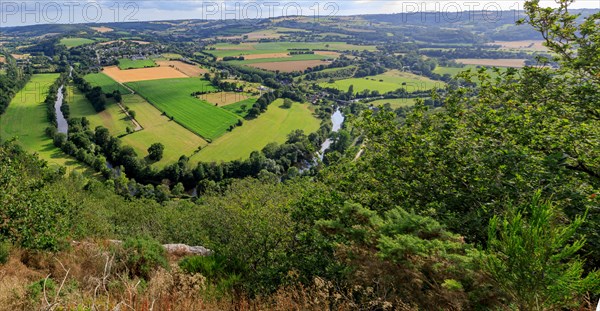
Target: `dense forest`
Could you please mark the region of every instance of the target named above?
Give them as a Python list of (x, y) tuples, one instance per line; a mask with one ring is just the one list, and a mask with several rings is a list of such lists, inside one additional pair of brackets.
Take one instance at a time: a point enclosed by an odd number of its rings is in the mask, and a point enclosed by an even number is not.
[[(351, 124), (351, 131), (360, 133), (362, 157), (340, 146), (319, 171), (303, 174), (290, 164), (309, 159), (329, 128), (311, 136), (294, 131), (283, 145), (272, 144), (244, 161), (190, 166), (184, 158), (158, 172), (139, 162), (130, 147), (123, 146), (102, 127), (91, 129), (86, 119), (71, 119), (69, 138), (48, 129), (56, 145), (91, 166), (101, 169), (107, 159), (124, 167), (125, 175), (106, 170), (103, 176), (88, 177), (52, 168), (11, 141), (0, 145), (0, 260), (7, 267), (6, 286), (0, 286), (0, 306), (15, 310), (51, 309), (80, 310), (129, 309), (138, 310), (198, 310), (202, 309), (265, 310), (591, 310), (600, 295), (600, 29), (598, 12), (582, 21), (568, 11), (569, 0), (560, 1), (559, 9), (543, 9), (536, 0), (526, 2), (526, 21), (542, 35), (560, 67), (543, 66), (504, 70), (480, 68), (477, 72), (464, 72), (457, 78), (466, 83), (449, 83), (444, 92), (431, 94), (436, 108), (421, 100), (401, 116), (389, 109), (364, 110)], [(169, 243), (200, 245), (211, 250), (208, 256), (167, 255), (161, 245)], [(224, 64), (225, 68), (266, 81), (273, 76)], [(9, 98), (28, 75), (21, 74), (0, 95)], [(77, 85), (90, 97), (98, 97), (97, 111), (106, 99), (82, 82)], [(201, 185), (201, 196), (181, 199), (185, 187)], [(275, 97), (303, 97), (282, 85)], [(258, 114), (274, 99), (265, 94), (255, 107)], [(166, 179), (182, 185), (171, 189), (160, 181)], [(378, 68), (367, 64), (357, 69), (377, 72)], [(50, 89), (50, 99), (55, 97), (60, 81)], [(17, 290), (16, 283), (36, 279)], [(149, 181), (145, 186), (126, 178)]]

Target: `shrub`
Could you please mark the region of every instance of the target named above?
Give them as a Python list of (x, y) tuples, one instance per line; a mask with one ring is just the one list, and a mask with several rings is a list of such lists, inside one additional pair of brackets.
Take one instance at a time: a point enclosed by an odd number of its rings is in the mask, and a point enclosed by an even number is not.
[(5, 264), (8, 260), (10, 253), (11, 244), (7, 241), (2, 241), (4, 242), (0, 242), (0, 264)]
[(123, 244), (122, 250), (117, 254), (119, 258), (125, 265), (131, 277), (137, 276), (144, 279), (148, 279), (153, 270), (159, 267), (167, 268), (168, 264), (166, 256), (166, 251), (160, 243), (153, 239), (135, 238), (128, 238)]

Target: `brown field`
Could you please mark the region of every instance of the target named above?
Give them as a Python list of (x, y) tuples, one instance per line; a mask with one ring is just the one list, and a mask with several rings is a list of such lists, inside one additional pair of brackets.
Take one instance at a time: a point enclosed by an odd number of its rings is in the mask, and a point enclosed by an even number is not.
[(92, 29), (96, 31), (102, 33), (106, 33), (114, 31), (112, 30), (114, 29), (103, 26), (99, 26), (101, 27), (89, 27)]
[(525, 59), (455, 59), (456, 62), (468, 65), (494, 66), (497, 67), (509, 67), (520, 68), (525, 66)]
[(130, 82), (150, 80), (173, 78), (187, 78), (188, 76), (172, 67), (161, 67), (145, 68), (137, 69), (121, 70), (116, 66), (110, 66), (104, 68), (103, 73), (104, 73), (116, 81), (121, 83)]
[(201, 99), (213, 104), (217, 104), (219, 107), (224, 106), (242, 101), (247, 99), (251, 97), (248, 93), (226, 92), (219, 92), (215, 93), (205, 94), (197, 97)]
[(190, 77), (197, 77), (204, 74), (208, 72), (208, 71), (198, 66), (196, 66), (179, 61), (156, 61), (157, 64), (161, 67), (168, 67), (173, 68)]
[(545, 41), (541, 40), (526, 40), (524, 41), (496, 41), (489, 44), (492, 45), (500, 45), (502, 49), (514, 49), (534, 51), (546, 51), (547, 49), (542, 43)]
[(25, 59), (29, 58), (29, 54), (11, 54), (12, 57), (16, 59)]
[(4, 56), (0, 56), (0, 63), (5, 63), (6, 61), (5, 57)]
[(316, 55), (332, 56), (336, 58), (340, 56), (341, 54), (342, 53), (331, 51), (314, 51)]
[(273, 71), (280, 70), (278, 71), (284, 72), (303, 71), (309, 68), (315, 67), (319, 65), (329, 64), (330, 63), (325, 61), (319, 60), (304, 60), (302, 61), (273, 62), (259, 63), (250, 64), (247, 66)]

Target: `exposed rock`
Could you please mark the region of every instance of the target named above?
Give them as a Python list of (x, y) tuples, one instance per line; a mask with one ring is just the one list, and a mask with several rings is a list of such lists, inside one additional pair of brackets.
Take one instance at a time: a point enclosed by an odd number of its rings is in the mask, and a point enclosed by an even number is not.
[(202, 246), (190, 246), (183, 244), (166, 244), (162, 246), (167, 250), (168, 253), (183, 254), (189, 254), (202, 256), (206, 256), (211, 255), (212, 251)]

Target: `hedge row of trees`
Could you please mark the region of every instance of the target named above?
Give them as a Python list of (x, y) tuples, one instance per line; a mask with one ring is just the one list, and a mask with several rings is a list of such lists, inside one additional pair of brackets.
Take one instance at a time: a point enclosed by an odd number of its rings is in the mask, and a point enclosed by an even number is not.
[(86, 97), (90, 102), (96, 111), (99, 112), (103, 111), (106, 107), (107, 103), (107, 97), (102, 90), (102, 88), (98, 86), (94, 87), (82, 77), (81, 77), (73, 73), (73, 81), (76, 86), (84, 93)]
[(6, 67), (6, 74), (0, 74), (0, 115), (5, 112), (12, 99), (19, 90), (22, 89), (29, 80), (31, 76), (31, 70), (29, 67), (22, 69), (17, 67), (15, 59), (7, 53), (3, 54), (6, 60), (5, 69)]

